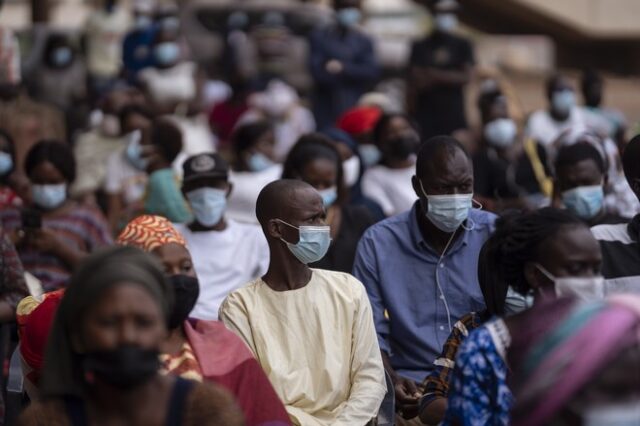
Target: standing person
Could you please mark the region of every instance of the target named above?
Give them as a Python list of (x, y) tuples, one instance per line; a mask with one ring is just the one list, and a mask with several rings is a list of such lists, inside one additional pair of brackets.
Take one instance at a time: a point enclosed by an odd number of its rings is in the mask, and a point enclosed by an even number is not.
[(485, 208), (490, 211), (499, 212), (512, 208), (531, 210), (547, 204), (552, 196), (553, 184), (546, 148), (531, 138), (523, 139), (518, 133), (518, 126), (509, 113), (507, 99), (499, 88), (493, 87), (479, 95), (478, 104), (482, 122), (482, 132), (478, 151), (473, 155), (474, 171), (474, 192)]
[(154, 9), (153, 0), (137, 0), (133, 2), (134, 23), (133, 27), (124, 38), (122, 51), (123, 55), (122, 59), (125, 76), (130, 83), (137, 83), (138, 73), (144, 69), (154, 64), (154, 58), (152, 52), (152, 45), (155, 33), (155, 29), (153, 23), (153, 17)]
[(539, 110), (532, 113), (528, 120), (525, 131), (526, 136), (530, 137), (552, 151), (551, 146), (562, 133), (570, 129), (580, 127), (585, 129), (586, 125), (584, 115), (580, 109), (576, 107), (576, 97), (574, 87), (565, 75), (556, 74), (547, 79), (546, 90), (547, 99), (549, 104), (548, 109)]
[(406, 115), (398, 113), (382, 115), (373, 130), (372, 138), (381, 153), (380, 164), (374, 166), (365, 171), (362, 180), (362, 186), (363, 194), (370, 198), (381, 206), (386, 216), (392, 216), (404, 212), (412, 207), (416, 199), (415, 193), (410, 185), (411, 179), (415, 171), (416, 154), (420, 145), (420, 138), (417, 128)]
[(327, 138), (319, 134), (311, 134), (302, 137), (291, 151), (284, 165), (283, 179), (299, 179), (313, 186), (321, 195), (327, 215), (326, 223), (331, 227), (331, 244), (325, 257), (317, 262), (310, 264), (311, 267), (348, 273), (352, 272), (357, 245), (365, 231), (374, 221), (367, 209), (362, 206), (356, 206), (348, 204), (348, 191), (344, 182), (342, 162), (338, 151)]
[(88, 253), (112, 243), (111, 234), (106, 220), (96, 208), (78, 203), (68, 198), (68, 189), (75, 179), (76, 168), (73, 156), (67, 145), (58, 142), (44, 141), (35, 145), (28, 154), (25, 164), (26, 173), (31, 183), (30, 187), (32, 196), (31, 210), (24, 213), (17, 209), (8, 209), (0, 211), (0, 221), (16, 246), (25, 269), (40, 280), (45, 291), (52, 291), (66, 286), (72, 271)]
[[(412, 209), (374, 225), (366, 231), (359, 243), (353, 273), (366, 287), (372, 306), (378, 339), (386, 369), (394, 383), (397, 405), (405, 420), (413, 419), (417, 416), (421, 392), (418, 385), (433, 369), (432, 361), (438, 356), (456, 321), (469, 312), (482, 311), (485, 307), (476, 274), (480, 249), (493, 230), (494, 214), (472, 209), (473, 175), (471, 160), (461, 144), (449, 136), (440, 136), (426, 141), (418, 153), (415, 176), (411, 180), (417, 198)], [(405, 424), (403, 419), (397, 418), (398, 424)]]
[(125, 36), (130, 27), (130, 17), (126, 9), (119, 6), (117, 0), (100, 0), (100, 7), (92, 11), (85, 26), (85, 30), (87, 39), (86, 46), (87, 68), (91, 92), (95, 100), (112, 86), (121, 70), (122, 66), (122, 43)]
[(619, 216), (608, 212), (604, 202), (604, 194), (608, 179), (603, 158), (599, 151), (591, 144), (584, 142), (574, 144), (561, 147), (556, 158), (554, 169), (556, 174), (555, 191), (560, 202), (570, 211), (583, 220), (591, 227), (604, 224), (612, 224), (627, 223), (627, 220)]
[[(314, 188), (304, 182), (293, 180), (280, 180), (270, 184), (261, 192), (257, 202), (257, 215), (269, 244), (270, 264), (267, 274), (227, 297), (220, 310), (221, 320), (244, 340), (261, 364), (284, 403), (294, 425), (347, 426), (365, 425), (376, 416), (386, 390), (383, 368), (368, 299), (362, 285), (349, 274), (312, 269), (307, 265), (323, 258), (330, 245), (330, 230), (324, 219), (326, 215), (322, 198)], [(292, 342), (296, 342), (296, 349), (292, 350)]]
[(207, 277), (197, 273), (191, 253), (187, 248), (188, 243), (170, 222), (162, 217), (143, 215), (130, 222), (119, 236), (117, 242), (122, 245), (133, 246), (151, 254), (159, 259), (174, 289), (175, 303), (169, 322), (169, 335), (163, 345), (161, 359), (162, 363), (161, 372), (201, 382), (211, 382), (222, 386), (232, 393), (245, 416), (247, 426), (290, 426), (287, 413), (261, 367), (243, 342), (220, 322), (203, 320), (193, 309), (203, 290), (202, 280)]
[(268, 184), (280, 178), (282, 174), (282, 165), (276, 162), (274, 156), (275, 138), (272, 125), (264, 120), (239, 126), (234, 132), (232, 138), (232, 145), (235, 159), (232, 171), (228, 180), (233, 184), (234, 189), (229, 198), (227, 211), (229, 218), (246, 223), (259, 224), (255, 214), (256, 201), (261, 190)]
[[(478, 265), (478, 277), (483, 286), (502, 290), (502, 295), (509, 293), (508, 288), (512, 289), (512, 296), (521, 295), (519, 310), (560, 296), (570, 296), (585, 299), (603, 298), (603, 280), (599, 272), (601, 257), (598, 245), (583, 222), (566, 211), (545, 208), (527, 213), (513, 213), (498, 220), (495, 233), (489, 238), (483, 247)], [(427, 379), (427, 392), (422, 405), (422, 418), (437, 423), (445, 418), (445, 424), (474, 424), (507, 425), (513, 399), (508, 384), (508, 370), (505, 356), (510, 340), (519, 329), (518, 324), (527, 324), (518, 315), (485, 318), (474, 326), (452, 354), (447, 354), (450, 362), (442, 362), (449, 368), (440, 370), (440, 377), (432, 375)], [(486, 301), (491, 310), (502, 299), (495, 297)], [(433, 385), (440, 382), (440, 390)]]
[(220, 306), (226, 297), (232, 292), (248, 282), (261, 276), (267, 271), (269, 260), (269, 253), (266, 241), (259, 227), (252, 224), (243, 224), (225, 217), (227, 199), (233, 190), (233, 186), (229, 181), (229, 166), (219, 154), (202, 154), (189, 158), (184, 164), (184, 177), (182, 185), (182, 191), (190, 206), (195, 219), (190, 223), (176, 225), (177, 230), (185, 237), (193, 258), (195, 270), (201, 278), (200, 295), (192, 313), (194, 317), (207, 320), (217, 320)]
[[(630, 292), (636, 293), (640, 291), (640, 215), (636, 215), (628, 224), (602, 225), (594, 227), (592, 231), (595, 237), (599, 241), (603, 254), (603, 275), (605, 276), (607, 293)], [(639, 164), (640, 154), (640, 136), (636, 136), (628, 144), (623, 154), (622, 161), (625, 175), (629, 185), (638, 199), (640, 199), (640, 168)]]
[(376, 80), (379, 74), (379, 66), (373, 48), (373, 44), (370, 38), (356, 29), (361, 17), (361, 0), (334, 0), (337, 23), (317, 30), (310, 35), (310, 71), (315, 82), (314, 104), (313, 109), (318, 129), (332, 126), (337, 118), (348, 109), (356, 105), (359, 99)]
[(47, 348), (40, 392), (42, 400), (31, 404), (18, 421), (19, 426), (45, 425), (58, 426), (70, 424), (94, 424), (98, 422), (130, 424), (163, 425), (244, 425), (242, 415), (229, 394), (220, 388), (160, 374), (159, 354), (167, 333), (167, 327), (174, 302), (172, 289), (155, 260), (138, 249), (118, 247), (106, 250), (89, 257), (75, 273), (58, 309), (51, 332), (51, 341), (56, 343)]
[(470, 79), (474, 60), (473, 48), (470, 42), (454, 33), (458, 23), (457, 17), (458, 3), (454, 0), (434, 0), (431, 9), (434, 17), (435, 31), (426, 38), (412, 45), (409, 63), (408, 101), (410, 114), (421, 126), (422, 134), (424, 138), (451, 133), (456, 130), (467, 128), (465, 112), (464, 89)]

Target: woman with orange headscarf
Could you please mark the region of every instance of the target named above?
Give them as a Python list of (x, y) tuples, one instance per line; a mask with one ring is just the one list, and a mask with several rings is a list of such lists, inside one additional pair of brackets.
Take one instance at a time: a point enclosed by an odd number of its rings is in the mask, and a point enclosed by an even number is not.
[(234, 395), (244, 414), (248, 426), (253, 425), (275, 426), (290, 425), (289, 418), (282, 404), (261, 367), (241, 340), (234, 334), (226, 329), (222, 323), (188, 318), (189, 314), (197, 300), (199, 292), (199, 284), (185, 240), (167, 219), (157, 216), (144, 215), (135, 219), (128, 224), (117, 239), (117, 244), (137, 247), (158, 257), (165, 268), (165, 272), (174, 286), (175, 296), (175, 306), (170, 319), (170, 335), (164, 345), (162, 359), (164, 372), (199, 381), (207, 380), (223, 386)]

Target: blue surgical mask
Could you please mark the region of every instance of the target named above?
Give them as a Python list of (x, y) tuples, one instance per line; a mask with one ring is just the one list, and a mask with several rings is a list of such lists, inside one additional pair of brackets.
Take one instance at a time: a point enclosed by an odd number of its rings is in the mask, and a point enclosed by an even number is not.
[(337, 21), (342, 25), (346, 27), (352, 27), (357, 25), (360, 21), (362, 17), (361, 11), (358, 8), (352, 7), (348, 8), (344, 8), (337, 11), (336, 14)]
[(128, 143), (126, 149), (126, 156), (130, 163), (137, 169), (141, 171), (145, 171), (149, 165), (149, 161), (147, 158), (143, 158), (142, 153), (142, 145), (140, 144), (141, 136), (141, 131), (133, 131), (128, 137)]
[(487, 123), (484, 129), (484, 136), (488, 143), (496, 148), (505, 148), (513, 144), (515, 140), (517, 132), (517, 127), (514, 121), (508, 118), (500, 118)]
[(583, 220), (589, 220), (593, 218), (602, 211), (604, 203), (604, 192), (601, 185), (594, 185), (592, 186), (580, 186), (562, 193), (562, 201), (569, 211), (570, 211)]
[(61, 184), (51, 184), (40, 185), (34, 184), (31, 189), (33, 201), (37, 206), (45, 210), (52, 210), (62, 205), (66, 199), (67, 195), (67, 185), (63, 183)]
[(595, 404), (587, 408), (582, 414), (582, 426), (598, 426), (602, 425), (617, 426), (635, 426), (640, 425), (640, 400), (636, 399), (627, 402), (603, 404)]
[(363, 144), (358, 146), (358, 151), (366, 168), (367, 167), (371, 167), (377, 164), (380, 160), (382, 155), (378, 147), (372, 144)]
[(214, 188), (201, 188), (196, 190), (188, 192), (186, 196), (197, 221), (202, 225), (206, 227), (211, 227), (217, 225), (222, 218), (226, 208), (227, 203), (226, 199), (227, 195), (227, 191)]
[(438, 31), (446, 33), (452, 32), (458, 25), (458, 19), (456, 15), (452, 13), (439, 13), (435, 15), (435, 26)]
[(331, 242), (329, 226), (303, 226), (297, 227), (278, 219), (276, 220), (299, 231), (299, 241), (295, 244), (290, 243), (281, 238), (291, 252), (301, 263), (305, 264), (314, 263), (322, 259), (328, 251)]
[(562, 114), (568, 114), (573, 108), (576, 104), (576, 98), (575, 93), (571, 90), (566, 89), (553, 92), (551, 101), (554, 110)]
[(162, 42), (155, 46), (154, 51), (154, 55), (159, 64), (164, 65), (170, 65), (175, 63), (178, 61), (180, 54), (180, 49), (178, 44), (174, 42)]
[(141, 15), (135, 18), (135, 28), (139, 31), (143, 31), (149, 29), (153, 23), (152, 18), (146, 15)]
[(530, 295), (525, 296), (519, 293), (514, 290), (509, 286), (506, 296), (504, 307), (504, 312), (506, 316), (510, 316), (516, 314), (525, 310), (533, 306), (533, 295), (529, 294)]
[(254, 153), (248, 158), (247, 165), (249, 169), (254, 172), (260, 172), (272, 167), (275, 163), (265, 155), (261, 153), (258, 152)]
[(9, 153), (5, 152), (0, 152), (0, 176), (3, 176), (7, 174), (12, 171), (13, 167), (13, 161), (12, 157)]
[(334, 204), (338, 197), (337, 191), (337, 187), (333, 185), (333, 187), (318, 191), (318, 192), (322, 198), (324, 207), (327, 208)]
[(64, 67), (70, 64), (73, 58), (73, 50), (69, 47), (59, 47), (54, 50), (51, 54), (51, 60), (54, 65), (58, 67)]
[(426, 215), (433, 225), (442, 231), (448, 233), (453, 233), (460, 227), (467, 218), (472, 206), (473, 193), (453, 195), (427, 195), (422, 185), (422, 181), (419, 181), (423, 195), (427, 198), (427, 211)]

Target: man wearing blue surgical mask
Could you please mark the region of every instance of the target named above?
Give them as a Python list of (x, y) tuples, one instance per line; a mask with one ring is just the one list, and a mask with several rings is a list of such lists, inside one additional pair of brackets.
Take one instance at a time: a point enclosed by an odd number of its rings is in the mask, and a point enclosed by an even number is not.
[(395, 424), (420, 424), (417, 417), (421, 390), (418, 384), (433, 368), (433, 360), (437, 357), (455, 322), (468, 312), (485, 308), (477, 277), (478, 256), (482, 246), (493, 231), (495, 218), (493, 214), (472, 208), (474, 179), (471, 159), (457, 140), (447, 136), (438, 136), (426, 141), (419, 150), (416, 165), (416, 174), (412, 179), (413, 189), (419, 199), (409, 211), (390, 218), (369, 228), (359, 243), (353, 274), (364, 283), (371, 300), (376, 328), (385, 366), (393, 381), (399, 415)]
[(416, 42), (412, 45), (409, 63), (409, 77), (407, 93), (409, 112), (413, 119), (420, 124), (423, 137), (427, 138), (442, 134), (450, 134), (455, 130), (467, 128), (467, 123), (465, 114), (464, 87), (469, 82), (474, 61), (473, 45), (468, 40), (456, 34), (458, 3), (454, 0), (436, 0), (430, 2), (433, 16), (434, 32), (424, 39)]
[(313, 32), (310, 37), (310, 71), (315, 82), (314, 104), (313, 108), (318, 130), (334, 125), (338, 117), (348, 109), (356, 105), (358, 100), (376, 81), (379, 75), (379, 65), (373, 49), (373, 44), (370, 38), (357, 28), (362, 18), (361, 5), (361, 0), (334, 0), (334, 7), (336, 15), (336, 23), (319, 29)]
[(546, 92), (548, 103), (548, 108), (539, 110), (532, 113), (528, 120), (525, 133), (529, 137), (540, 143), (548, 149), (553, 151), (553, 144), (562, 133), (573, 128), (587, 127), (588, 124), (583, 111), (576, 107), (576, 96), (574, 88), (571, 82), (564, 75), (559, 74), (551, 76), (546, 84)]
[(557, 200), (566, 208), (584, 221), (590, 226), (624, 223), (628, 221), (621, 217), (607, 212), (604, 202), (604, 193), (607, 182), (604, 161), (598, 150), (588, 142), (579, 142), (572, 145), (564, 146), (559, 150), (555, 163), (555, 170), (556, 174), (555, 189)]
[(310, 268), (309, 264), (319, 261), (326, 255), (330, 244), (330, 228), (326, 223), (326, 213), (322, 198), (312, 186), (300, 180), (285, 180), (274, 181), (262, 190), (257, 201), (256, 213), (269, 244), (270, 264), (266, 274), (231, 294), (220, 308), (220, 317), (226, 326), (242, 338), (261, 364), (282, 401), (294, 425), (365, 425), (376, 416), (386, 391), (384, 372), (367, 293), (361, 283), (349, 274)]
[(229, 165), (219, 154), (205, 153), (188, 158), (183, 166), (184, 174), (182, 189), (184, 195), (191, 208), (194, 218), (191, 223), (175, 225), (187, 241), (201, 285), (200, 294), (193, 312), (194, 317), (210, 320), (217, 320), (219, 307), (228, 294), (237, 289), (247, 282), (260, 276), (266, 272), (269, 259), (268, 245), (260, 229), (257, 225), (244, 224), (225, 218), (227, 200), (232, 190), (232, 185), (229, 181)]

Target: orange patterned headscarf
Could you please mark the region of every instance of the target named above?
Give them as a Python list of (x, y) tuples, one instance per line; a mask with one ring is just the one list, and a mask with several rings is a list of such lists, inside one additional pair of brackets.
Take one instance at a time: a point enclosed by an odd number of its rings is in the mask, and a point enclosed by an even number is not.
[(176, 243), (186, 247), (186, 242), (181, 234), (175, 228), (170, 221), (163, 217), (150, 215), (142, 215), (129, 222), (116, 240), (117, 244), (127, 246), (133, 246), (141, 249), (146, 252), (150, 252), (159, 247), (171, 243)]

